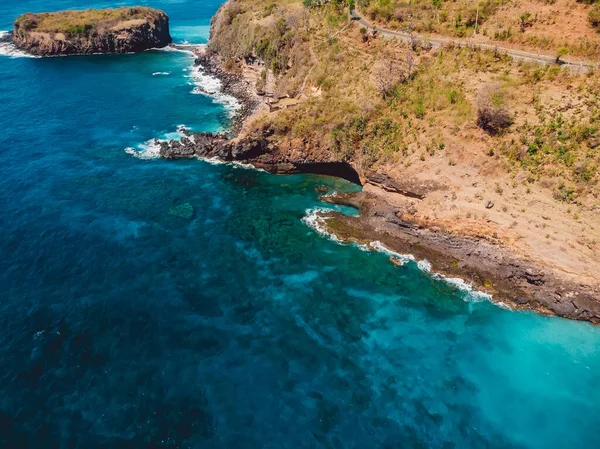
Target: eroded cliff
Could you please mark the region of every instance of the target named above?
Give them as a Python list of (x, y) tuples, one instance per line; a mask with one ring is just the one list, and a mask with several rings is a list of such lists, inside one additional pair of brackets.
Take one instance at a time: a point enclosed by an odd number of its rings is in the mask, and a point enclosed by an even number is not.
[(12, 40), (17, 47), (31, 54), (39, 56), (53, 56), (83, 54), (140, 52), (151, 48), (159, 48), (168, 45), (171, 41), (168, 16), (162, 11), (145, 7), (121, 8), (97, 10), (74, 10), (51, 13), (25, 14), (15, 20)]

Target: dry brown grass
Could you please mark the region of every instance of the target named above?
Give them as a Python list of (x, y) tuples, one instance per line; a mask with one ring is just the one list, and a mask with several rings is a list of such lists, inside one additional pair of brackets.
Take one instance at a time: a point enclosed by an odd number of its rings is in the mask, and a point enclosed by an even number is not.
[(595, 7), (587, 2), (577, 2), (573, 0), (485, 0), (477, 2), (465, 0), (448, 1), (416, 0), (358, 0), (369, 19), (391, 29), (412, 30), (419, 33), (427, 33), (471, 39), (506, 46), (516, 46), (556, 56), (561, 48), (566, 48), (571, 55), (595, 59), (600, 57), (600, 38), (589, 17), (591, 12)]
[(50, 13), (40, 13), (36, 14), (30, 13), (23, 14), (16, 19), (15, 26), (16, 31), (33, 31), (47, 33), (83, 34), (112, 28), (121, 22), (151, 18), (155, 17), (162, 12), (151, 8), (150, 7), (125, 7), (110, 9), (102, 9), (72, 10)]
[[(585, 75), (569, 73), (557, 66), (547, 67), (518, 63), (492, 52), (463, 48), (414, 51), (404, 44), (376, 39), (364, 40), (358, 24), (347, 24), (345, 7), (326, 6), (307, 13), (298, 1), (281, 3), (270, 9), (252, 0), (239, 0), (231, 13), (224, 14), (226, 24), (211, 45), (231, 60), (255, 53), (264, 58), (267, 67), (276, 73), (275, 93), (308, 99), (293, 108), (266, 115), (256, 125), (269, 123), (283, 140), (351, 161), (363, 169), (407, 170), (422, 165), (456, 167), (466, 163), (475, 163), (491, 177), (512, 177), (519, 184), (538, 186), (551, 192), (555, 200), (593, 205), (598, 202), (597, 168), (600, 164), (599, 153), (593, 148), (600, 128), (600, 79), (597, 74)], [(501, 108), (508, 118), (492, 135), (477, 127), (478, 98), (493, 85), (503, 94)], [(378, 79), (381, 67), (392, 67), (393, 81), (383, 96)]]

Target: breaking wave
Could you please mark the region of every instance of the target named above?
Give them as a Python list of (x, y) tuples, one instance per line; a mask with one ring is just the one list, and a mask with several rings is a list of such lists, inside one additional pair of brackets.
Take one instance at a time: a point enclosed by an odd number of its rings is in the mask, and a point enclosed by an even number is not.
[(38, 57), (29, 54), (17, 48), (10, 40), (10, 31), (0, 31), (0, 56), (5, 56), (13, 58), (19, 58), (23, 57), (28, 58), (36, 58)]
[[(155, 159), (160, 157), (160, 145), (162, 142), (166, 142), (174, 140), (179, 140), (185, 136), (189, 128), (182, 124), (177, 127), (176, 131), (164, 133), (158, 138), (154, 138), (146, 141), (133, 147), (128, 147), (124, 150), (126, 153), (143, 160)], [(193, 140), (193, 136), (187, 137)]]
[[(495, 302), (491, 295), (474, 289), (471, 284), (460, 278), (453, 278), (447, 277), (441, 274), (432, 272), (432, 268), (430, 262), (425, 259), (418, 261), (412, 254), (401, 254), (393, 251), (384, 246), (380, 241), (374, 241), (367, 244), (361, 244), (355, 243), (355, 246), (364, 251), (376, 251), (387, 255), (397, 260), (399, 265), (403, 265), (410, 262), (415, 263), (418, 268), (425, 273), (430, 274), (433, 279), (439, 280), (451, 285), (466, 295), (468, 299), (474, 302), (489, 301), (505, 309), (512, 310), (509, 306), (502, 302)], [(342, 244), (345, 243), (332, 233), (326, 230), (324, 225), (327, 219), (322, 213), (332, 212), (333, 209), (321, 207), (315, 207), (317, 208), (307, 209), (305, 215), (301, 221), (319, 234), (328, 238), (338, 243)]]
[(223, 105), (228, 111), (230, 115), (232, 115), (241, 108), (241, 103), (233, 96), (223, 92), (223, 84), (217, 77), (207, 74), (202, 66), (195, 66), (195, 65), (188, 68), (189, 75), (187, 75), (191, 80), (190, 84), (194, 86), (191, 93), (196, 94), (206, 95), (212, 98), (214, 102)]

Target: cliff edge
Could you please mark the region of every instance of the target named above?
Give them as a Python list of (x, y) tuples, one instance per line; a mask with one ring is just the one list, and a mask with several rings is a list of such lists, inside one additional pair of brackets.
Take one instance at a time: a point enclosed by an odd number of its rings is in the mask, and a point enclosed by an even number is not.
[(84, 54), (137, 52), (167, 46), (171, 41), (168, 16), (162, 11), (145, 7), (120, 7), (122, 8), (95, 10), (72, 10), (50, 13), (26, 13), (16, 19), (12, 36), (13, 43), (20, 49), (37, 56), (52, 56)]

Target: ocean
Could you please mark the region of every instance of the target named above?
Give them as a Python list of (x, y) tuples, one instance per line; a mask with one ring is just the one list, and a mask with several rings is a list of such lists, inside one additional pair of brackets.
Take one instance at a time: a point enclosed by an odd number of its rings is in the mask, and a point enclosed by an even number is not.
[[(593, 446), (600, 419), (600, 329), (590, 324), (508, 310), (460, 284), (428, 273), (426, 264), (409, 261), (401, 267), (391, 264), (385, 252), (341, 244), (318, 231), (313, 212), (333, 206), (318, 201), (319, 191), (347, 191), (361, 188), (342, 180), (310, 175), (277, 176), (245, 167), (199, 160), (167, 161), (157, 159), (155, 139), (176, 138), (182, 130), (217, 131), (226, 128), (237, 103), (219, 91), (219, 82), (196, 72), (191, 54), (178, 51), (153, 51), (132, 55), (29, 59), (5, 44), (0, 46), (0, 448), (522, 448), (542, 449)], [(220, 1), (158, 0), (144, 3), (167, 11), (176, 43), (206, 43), (210, 20)], [(4, 0), (0, 5), (0, 29), (9, 30), (13, 19), (23, 12), (123, 5), (121, 1), (49, 0)]]

